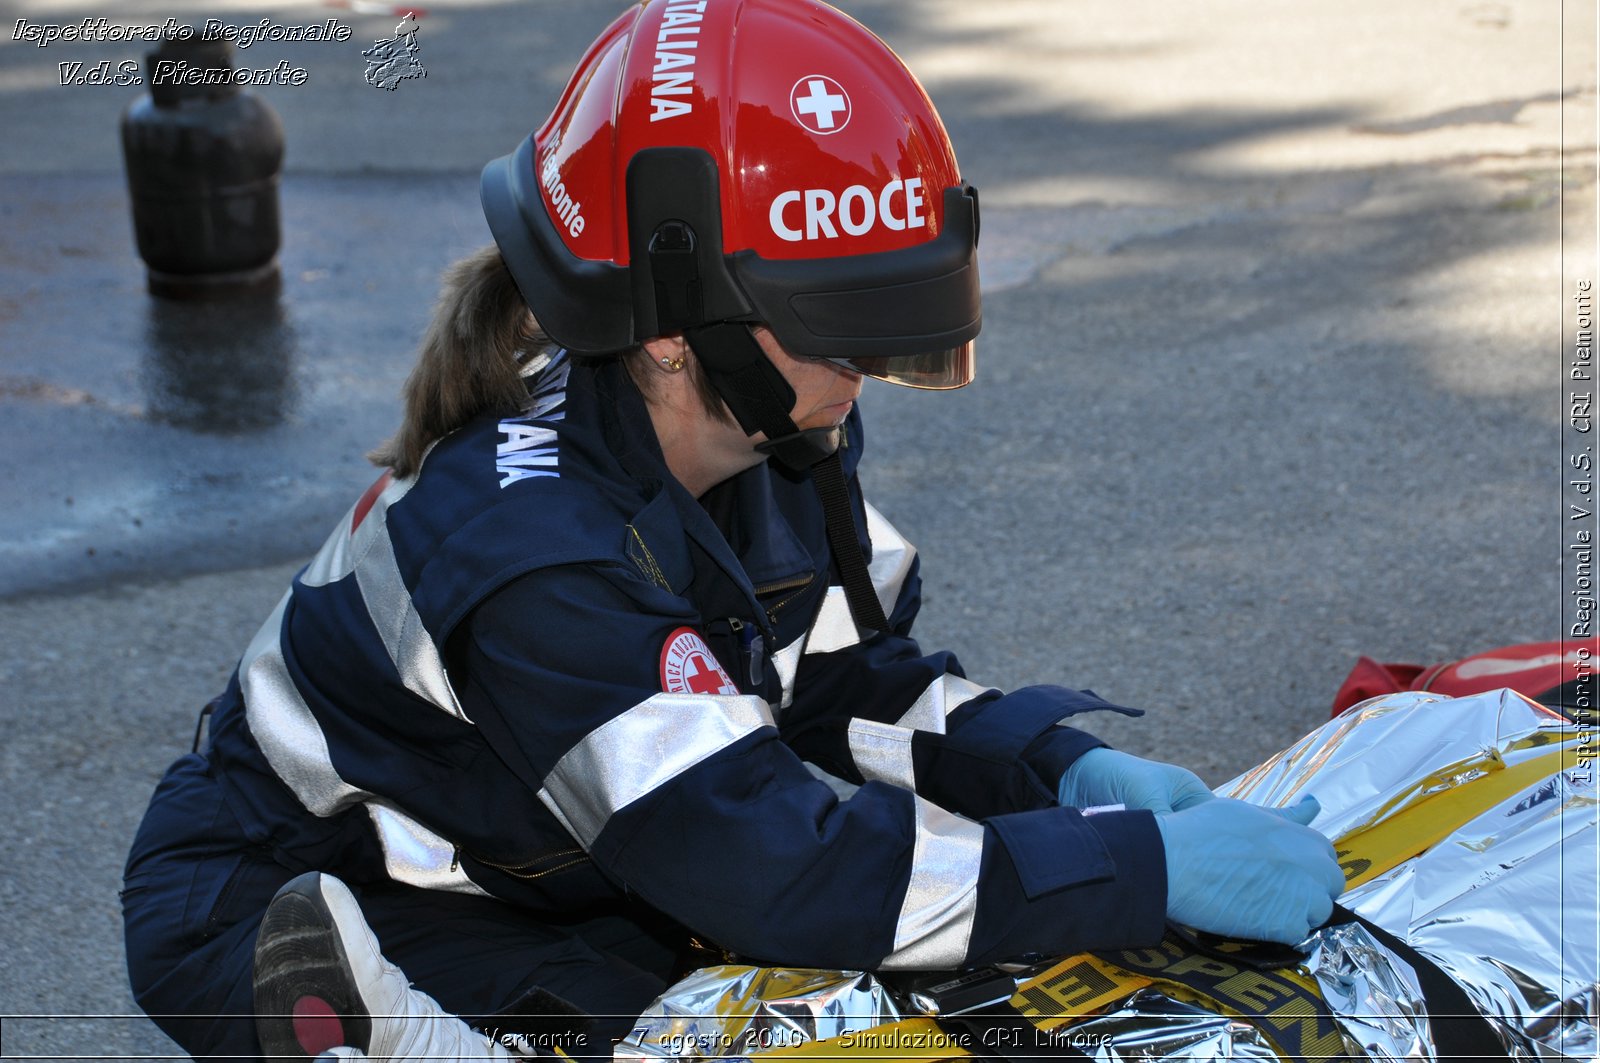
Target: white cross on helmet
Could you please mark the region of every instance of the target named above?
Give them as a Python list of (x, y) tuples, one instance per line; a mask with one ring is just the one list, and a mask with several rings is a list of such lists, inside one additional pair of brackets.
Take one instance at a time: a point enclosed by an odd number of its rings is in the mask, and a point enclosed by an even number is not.
[(791, 107), (797, 120), (816, 133), (829, 134), (843, 129), (850, 119), (850, 99), (837, 81), (822, 75), (809, 75), (798, 80), (791, 92)]

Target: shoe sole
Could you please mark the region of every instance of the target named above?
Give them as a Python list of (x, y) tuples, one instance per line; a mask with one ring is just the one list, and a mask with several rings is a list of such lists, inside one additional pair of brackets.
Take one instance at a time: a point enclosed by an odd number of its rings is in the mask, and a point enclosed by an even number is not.
[(254, 1004), (257, 1015), (257, 1032), (265, 1057), (275, 1063), (302, 1063), (335, 1046), (350, 1046), (365, 1052), (370, 1043), (372, 1021), (357, 989), (335, 919), (321, 891), (319, 874), (308, 872), (284, 886), (269, 905), (260, 930), (254, 957)]

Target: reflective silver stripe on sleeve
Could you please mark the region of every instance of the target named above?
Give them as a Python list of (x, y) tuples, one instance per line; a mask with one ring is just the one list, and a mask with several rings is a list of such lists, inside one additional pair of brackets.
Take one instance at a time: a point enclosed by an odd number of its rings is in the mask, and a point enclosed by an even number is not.
[(298, 578), (305, 586), (316, 587), (328, 585), (347, 576), (354, 570), (355, 556), (352, 546), (352, 538), (347, 529), (355, 511), (353, 507), (336, 526), (312, 560)]
[(886, 969), (956, 969), (965, 961), (975, 918), (984, 834), (981, 824), (960, 817), (920, 798), (916, 798), (916, 832), (912, 869), (897, 926), (893, 952), (879, 965)]
[[(916, 549), (868, 502), (865, 507), (869, 540), (872, 546), (872, 558), (868, 566), (869, 575), (886, 615), (892, 615), (916, 555)], [(804, 653), (827, 653), (853, 646), (862, 640), (852, 617), (842, 586), (833, 585), (829, 588), (807, 634)]]
[(308, 810), (320, 816), (330, 816), (371, 795), (341, 779), (332, 764), (327, 742), (312, 712), (289, 677), (278, 637), (290, 595), (286, 593), (246, 650), (239, 669), (250, 732), (273, 770)]
[(897, 722), (900, 727), (945, 733), (945, 718), (956, 709), (989, 689), (961, 677), (946, 673), (935, 680)]
[(812, 623), (805, 640), (804, 653), (826, 653), (850, 647), (860, 642), (860, 636), (851, 614), (843, 587), (835, 585), (828, 588), (819, 610)]
[(869, 503), (864, 502), (868, 536), (872, 549), (872, 557), (868, 569), (875, 590), (886, 615), (892, 615), (916, 554), (914, 546), (902, 536), (886, 518)]
[(583, 847), (588, 850), (614, 813), (635, 801), (747, 735), (774, 724), (770, 705), (754, 695), (727, 696), (660, 693), (601, 725), (566, 753), (546, 778), (539, 797), (557, 815)]
[(862, 718), (853, 719), (847, 728), (849, 748), (856, 767), (866, 779), (884, 781), (914, 790), (915, 782), (911, 745), (913, 730), (921, 730), (944, 734), (947, 714), (989, 689), (949, 673), (935, 679), (894, 725)]
[(406, 495), (417, 481), (414, 477), (392, 480), (374, 500), (361, 524), (352, 533), (351, 526), (357, 507), (352, 506), (299, 578), (302, 584), (313, 587), (325, 586), (351, 574), (382, 524), (387, 509)]
[(478, 896), (490, 895), (471, 880), (457, 862), (455, 846), (387, 802), (375, 799), (365, 805), (383, 850), (387, 873), (392, 880), (420, 888), (457, 892)]
[(805, 648), (806, 638), (803, 636), (773, 654), (771, 662), (779, 678), (782, 692), (779, 709), (786, 709), (792, 705), (795, 689), (795, 679), (802, 654)]
[(302, 584), (312, 587), (326, 586), (354, 573), (365, 607), (406, 689), (462, 721), (471, 723), (460, 706), (432, 637), (423, 624), (399, 569), (387, 523), (387, 510), (405, 496), (416, 482), (415, 476), (392, 481), (377, 497), (354, 532), (348, 530), (356, 509), (352, 508), (299, 579)]
[(915, 789), (914, 769), (912, 755), (912, 731), (897, 726), (861, 718), (851, 719), (847, 732), (848, 744), (853, 762), (865, 781), (885, 782), (911, 790)]
[(462, 721), (470, 723), (455, 694), (432, 636), (424, 627), (400, 572), (386, 524), (381, 524), (370, 548), (357, 564), (355, 575), (364, 603), (404, 684), (408, 690)]
[(543, 805), (547, 808), (563, 827), (574, 839), (578, 839), (578, 833), (572, 822), (570, 822), (557, 804), (548, 788), (544, 787), (538, 791), (537, 796)]

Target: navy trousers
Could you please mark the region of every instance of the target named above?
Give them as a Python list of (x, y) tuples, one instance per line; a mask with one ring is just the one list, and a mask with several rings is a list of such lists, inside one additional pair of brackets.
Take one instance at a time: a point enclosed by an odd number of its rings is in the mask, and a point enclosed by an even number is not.
[[(610, 1058), (612, 1041), (628, 1032), (634, 1019), (666, 987), (680, 959), (681, 929), (669, 923), (610, 917), (557, 926), (535, 919), (525, 910), (490, 899), (390, 884), (363, 888), (350, 884), (386, 957), (401, 968), (416, 987), (489, 1034), (536, 1047), (558, 1047), (568, 1055)], [(255, 940), (266, 906), (280, 887), (298, 873), (276, 862), (270, 852), (245, 840), (202, 756), (195, 753), (176, 762), (159, 785), (133, 844), (125, 874), (123, 905), (128, 966), (134, 997), (160, 1028), (197, 1059), (261, 1056), (253, 1019), (252, 969)]]

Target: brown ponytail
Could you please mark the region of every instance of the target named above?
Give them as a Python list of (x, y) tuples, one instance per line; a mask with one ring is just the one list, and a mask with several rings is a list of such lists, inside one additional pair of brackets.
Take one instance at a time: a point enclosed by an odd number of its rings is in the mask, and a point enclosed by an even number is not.
[(398, 433), (367, 456), (375, 465), (391, 467), (397, 478), (415, 474), (429, 445), (487, 411), (514, 412), (527, 398), (520, 365), (543, 350), (547, 343), (496, 249), (491, 246), (470, 254), (449, 268), (417, 361), (403, 388), (404, 414)]

